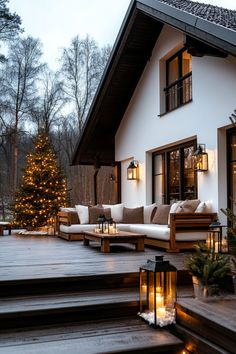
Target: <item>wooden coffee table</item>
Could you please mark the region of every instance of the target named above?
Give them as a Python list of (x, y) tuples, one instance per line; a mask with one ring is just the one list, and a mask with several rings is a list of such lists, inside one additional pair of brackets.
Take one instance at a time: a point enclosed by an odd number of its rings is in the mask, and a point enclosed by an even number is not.
[(84, 245), (89, 245), (90, 240), (99, 242), (101, 245), (101, 252), (108, 253), (110, 252), (110, 243), (130, 243), (135, 244), (136, 248), (136, 252), (137, 251), (141, 252), (144, 251), (144, 243), (145, 235), (141, 234), (123, 231), (119, 231), (119, 233), (115, 234), (109, 234), (99, 233), (87, 231), (83, 233), (83, 241)]

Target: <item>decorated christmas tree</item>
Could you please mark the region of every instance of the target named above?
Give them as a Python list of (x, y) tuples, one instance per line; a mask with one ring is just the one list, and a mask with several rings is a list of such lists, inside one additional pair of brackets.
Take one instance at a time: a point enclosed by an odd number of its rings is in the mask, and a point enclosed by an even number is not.
[(22, 179), (16, 194), (14, 210), (14, 224), (22, 227), (31, 228), (36, 228), (48, 225), (50, 220), (54, 218), (59, 208), (68, 204), (68, 196), (66, 184), (66, 181), (59, 167), (58, 168), (56, 157), (48, 137), (44, 134), (39, 134), (36, 139), (34, 151), (27, 156), (27, 162)]

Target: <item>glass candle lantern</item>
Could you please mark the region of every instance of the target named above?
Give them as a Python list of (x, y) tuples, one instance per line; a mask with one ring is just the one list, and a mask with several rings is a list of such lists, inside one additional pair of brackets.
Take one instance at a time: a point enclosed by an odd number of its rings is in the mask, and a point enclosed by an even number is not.
[(228, 246), (227, 231), (227, 227), (223, 225), (218, 221), (214, 221), (213, 223), (209, 225), (209, 231), (207, 237), (206, 243), (207, 249), (216, 253), (228, 253)]
[(156, 256), (154, 261), (149, 259), (146, 264), (140, 268), (140, 309), (139, 316), (151, 325), (155, 327), (163, 327), (171, 324), (175, 322), (175, 313), (176, 291), (176, 287), (177, 269), (167, 261), (163, 261), (163, 256)]
[(113, 222), (115, 221), (111, 218), (106, 220), (108, 221), (107, 222), (108, 234), (115, 234), (117, 233), (117, 229), (116, 222)]
[(100, 215), (97, 220), (96, 231), (96, 232), (101, 233), (105, 233), (106, 227), (106, 221), (107, 221), (105, 217), (105, 215)]

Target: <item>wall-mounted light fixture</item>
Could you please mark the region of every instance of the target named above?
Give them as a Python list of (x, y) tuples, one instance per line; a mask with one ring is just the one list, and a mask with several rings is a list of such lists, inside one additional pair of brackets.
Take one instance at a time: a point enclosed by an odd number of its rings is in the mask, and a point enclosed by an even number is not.
[(204, 171), (208, 171), (208, 155), (206, 152), (205, 148), (205, 144), (199, 144), (198, 143), (197, 148), (193, 155), (193, 162), (194, 170), (198, 171), (196, 172)]
[(130, 180), (137, 180), (138, 178), (138, 174), (139, 164), (137, 160), (132, 160), (134, 161), (131, 161), (127, 169), (127, 179)]

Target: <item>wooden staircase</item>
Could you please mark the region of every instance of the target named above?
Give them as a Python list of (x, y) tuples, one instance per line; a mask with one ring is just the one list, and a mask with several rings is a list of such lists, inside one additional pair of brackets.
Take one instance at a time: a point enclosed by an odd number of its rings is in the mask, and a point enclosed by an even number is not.
[(149, 326), (137, 317), (138, 307), (138, 273), (129, 274), (118, 274), (110, 276), (75, 277), (60, 279), (48, 279), (7, 282), (0, 284), (1, 293), (0, 304), (0, 354), (27, 354), (40, 353), (55, 354), (99, 353), (103, 354), (112, 353), (179, 353), (183, 345), (182, 341), (167, 330), (155, 330)]
[(224, 354), (235, 353), (236, 343), (235, 317), (236, 299), (234, 295), (230, 295), (223, 301), (206, 303), (195, 300), (192, 296), (191, 280), (185, 272), (179, 271), (178, 278), (177, 322), (172, 328), (156, 330), (144, 323), (137, 315), (139, 308), (139, 298), (138, 291), (139, 273), (68, 277), (60, 278), (17, 280), (0, 282), (0, 354), (33, 354), (37, 353), (56, 354), (99, 353), (103, 354), (112, 353), (157, 353), (182, 354), (184, 348), (186, 353), (203, 354)]

